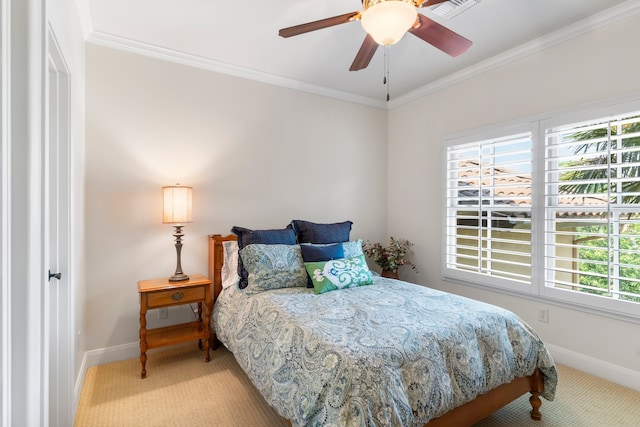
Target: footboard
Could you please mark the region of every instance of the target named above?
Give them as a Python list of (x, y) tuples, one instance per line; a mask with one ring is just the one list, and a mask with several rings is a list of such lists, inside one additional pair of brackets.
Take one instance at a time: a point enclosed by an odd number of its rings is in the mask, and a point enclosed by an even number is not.
[(454, 409), (446, 414), (427, 423), (425, 427), (441, 427), (454, 426), (459, 427), (470, 426), (478, 422), (504, 406), (528, 392), (531, 393), (530, 401), (532, 408), (530, 412), (531, 418), (537, 420), (541, 420), (541, 414), (539, 411), (541, 404), (540, 396), (543, 390), (543, 378), (540, 370), (537, 368), (531, 376), (516, 378), (511, 382), (500, 386), (487, 393), (480, 396), (464, 405)]

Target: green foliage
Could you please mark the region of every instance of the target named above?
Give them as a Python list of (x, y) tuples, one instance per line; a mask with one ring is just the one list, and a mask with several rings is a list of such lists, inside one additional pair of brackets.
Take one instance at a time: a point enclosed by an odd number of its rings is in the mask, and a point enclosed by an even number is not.
[(407, 256), (413, 243), (412, 243), (405, 239), (396, 239), (391, 236), (388, 246), (383, 246), (379, 243), (374, 243), (366, 242), (363, 246), (363, 251), (367, 256), (372, 258), (374, 262), (384, 270), (397, 271), (400, 266), (408, 265), (415, 270), (416, 266), (407, 259)]
[[(602, 289), (602, 291), (594, 289), (584, 289), (585, 292), (608, 295), (609, 281), (608, 275), (610, 266), (609, 261), (612, 251), (608, 251), (608, 238), (599, 238), (584, 241), (579, 251), (580, 267), (579, 285)], [(619, 291), (640, 295), (640, 223), (634, 223), (628, 225), (624, 232), (620, 237), (618, 245), (619, 255)], [(576, 230), (583, 235), (591, 235), (602, 232), (601, 226), (590, 226), (588, 227), (580, 227)], [(640, 302), (640, 297), (631, 297), (622, 295), (621, 299)]]
[[(560, 179), (568, 183), (561, 186), (561, 192), (565, 194), (597, 194), (608, 195), (609, 191), (619, 193), (626, 193), (622, 200), (622, 204), (640, 204), (640, 181), (635, 180), (640, 174), (640, 136), (630, 136), (636, 134), (640, 134), (640, 120), (623, 126), (612, 126), (611, 131), (611, 136), (624, 135), (630, 135), (622, 140), (622, 147), (610, 147), (610, 143), (607, 126), (587, 131), (577, 132), (569, 136), (567, 139), (578, 142), (582, 141), (585, 143), (576, 146), (573, 153), (586, 155), (579, 160), (565, 163), (563, 167), (572, 168), (586, 165), (590, 168), (573, 170), (564, 173)], [(606, 178), (621, 179), (621, 188), (616, 188), (617, 182), (612, 180), (611, 189)], [(624, 167), (609, 169), (608, 164), (615, 165), (619, 162), (618, 155), (622, 157), (620, 161)], [(623, 151), (607, 154), (608, 150), (614, 148)]]

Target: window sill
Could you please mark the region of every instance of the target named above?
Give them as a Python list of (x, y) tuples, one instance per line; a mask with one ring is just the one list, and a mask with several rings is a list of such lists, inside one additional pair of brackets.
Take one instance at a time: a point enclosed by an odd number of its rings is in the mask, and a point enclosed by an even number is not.
[[(603, 298), (589, 295), (580, 295), (573, 292), (550, 288), (545, 288), (545, 293), (536, 293), (529, 291), (529, 287), (525, 285), (522, 290), (484, 284), (462, 279), (456, 276), (446, 274), (442, 274), (442, 280), (446, 283), (452, 283), (502, 294), (536, 302), (548, 304), (564, 308), (635, 324), (640, 324), (640, 306), (633, 303), (629, 303), (630, 308), (629, 312), (614, 309), (597, 305), (573, 300), (578, 298), (591, 300), (595, 299), (599, 300)], [(602, 302), (612, 305), (617, 301), (611, 301), (606, 300)], [(637, 314), (632, 313), (634, 306), (638, 306), (636, 310)], [(532, 286), (533, 291), (538, 289)]]

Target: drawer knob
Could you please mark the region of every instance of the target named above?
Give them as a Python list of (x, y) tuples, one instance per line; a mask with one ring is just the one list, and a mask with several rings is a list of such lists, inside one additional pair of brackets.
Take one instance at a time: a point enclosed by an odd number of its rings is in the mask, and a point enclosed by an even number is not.
[(184, 296), (184, 294), (180, 292), (176, 292), (176, 293), (171, 295), (171, 299), (177, 302), (178, 301), (180, 301)]

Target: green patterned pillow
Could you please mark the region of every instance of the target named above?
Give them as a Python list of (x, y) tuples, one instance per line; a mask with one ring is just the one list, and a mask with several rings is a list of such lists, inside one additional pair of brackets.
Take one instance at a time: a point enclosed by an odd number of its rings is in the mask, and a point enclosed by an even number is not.
[(316, 294), (342, 289), (365, 285), (369, 285), (373, 283), (372, 275), (367, 265), (364, 255), (360, 255), (355, 257), (319, 262), (312, 262), (304, 263), (306, 270), (311, 278), (314, 288)]
[(299, 245), (272, 244), (250, 244), (239, 251), (248, 274), (248, 284), (244, 291), (249, 294), (254, 294), (267, 290), (291, 287), (307, 287), (307, 275), (304, 265)]

